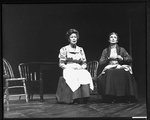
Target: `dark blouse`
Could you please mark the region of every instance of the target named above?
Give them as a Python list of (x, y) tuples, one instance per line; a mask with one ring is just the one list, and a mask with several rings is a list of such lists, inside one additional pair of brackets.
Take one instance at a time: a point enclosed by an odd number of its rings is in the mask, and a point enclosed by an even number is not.
[[(130, 65), (128, 64), (132, 63), (132, 58), (123, 47), (119, 47), (117, 44), (116, 48), (117, 54), (121, 56), (122, 58), (123, 56), (123, 60), (116, 59), (120, 65), (125, 64)], [(110, 46), (109, 47), (104, 49), (102, 53), (101, 57), (99, 61), (100, 65), (104, 65), (105, 66), (109, 64), (109, 61), (113, 60), (111, 59), (107, 59), (109, 58), (111, 49)]]

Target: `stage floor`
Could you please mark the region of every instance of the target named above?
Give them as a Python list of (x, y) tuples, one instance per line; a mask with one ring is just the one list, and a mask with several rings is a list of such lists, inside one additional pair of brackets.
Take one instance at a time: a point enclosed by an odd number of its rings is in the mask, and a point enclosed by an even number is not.
[(39, 95), (34, 95), (34, 100), (30, 101), (28, 102), (30, 103), (26, 103), (24, 97), (22, 97), (20, 101), (18, 97), (10, 97), (10, 110), (8, 113), (6, 110), (6, 104), (4, 104), (3, 113), (3, 117), (6, 118), (72, 118), (77, 117), (81, 118), (86, 117), (84, 118), (95, 117), (145, 117), (147, 116), (146, 103), (146, 98), (139, 98), (139, 101), (135, 103), (113, 103), (115, 104), (107, 103), (102, 103), (102, 100), (100, 95), (99, 97), (96, 95), (91, 95), (91, 97), (88, 104), (81, 104), (73, 105), (63, 104), (59, 104), (57, 103), (55, 98), (55, 94), (44, 94), (44, 102), (40, 102), (39, 99)]

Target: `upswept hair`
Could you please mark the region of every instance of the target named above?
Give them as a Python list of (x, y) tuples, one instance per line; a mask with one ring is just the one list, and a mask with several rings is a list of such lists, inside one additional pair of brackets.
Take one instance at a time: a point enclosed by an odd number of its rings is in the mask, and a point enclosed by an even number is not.
[(77, 35), (77, 39), (79, 39), (79, 32), (75, 29), (71, 29), (66, 32), (66, 37), (68, 41), (70, 36), (73, 32), (74, 33)]
[(111, 32), (109, 35), (109, 39), (111, 35), (114, 34), (117, 36), (117, 41), (119, 41), (119, 37), (117, 33), (115, 32)]

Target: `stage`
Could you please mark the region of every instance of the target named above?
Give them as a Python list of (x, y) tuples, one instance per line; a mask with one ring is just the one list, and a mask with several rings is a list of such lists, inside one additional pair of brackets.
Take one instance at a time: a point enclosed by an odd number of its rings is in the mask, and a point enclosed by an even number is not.
[(97, 95), (91, 95), (91, 97), (88, 104), (76, 104), (72, 105), (64, 104), (59, 104), (57, 103), (55, 98), (55, 94), (44, 94), (44, 102), (40, 102), (40, 98), (39, 95), (34, 95), (34, 99), (28, 103), (25, 102), (25, 98), (23, 96), (20, 101), (18, 97), (10, 97), (10, 110), (8, 113), (6, 110), (6, 104), (4, 104), (4, 110), (3, 108), (4, 114), (3, 118), (77, 118), (77, 117), (82, 118), (86, 118), (93, 117), (91, 118), (102, 117), (145, 117), (147, 116), (146, 103), (146, 98), (143, 97), (139, 98), (139, 101), (135, 103), (113, 103), (115, 104), (109, 103), (103, 103), (102, 100), (101, 96), (98, 97)]

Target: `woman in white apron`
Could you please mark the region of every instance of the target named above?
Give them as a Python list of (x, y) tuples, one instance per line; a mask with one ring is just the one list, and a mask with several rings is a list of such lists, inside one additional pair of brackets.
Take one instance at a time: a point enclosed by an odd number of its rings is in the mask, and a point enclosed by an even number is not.
[(90, 74), (86, 69), (87, 65), (86, 63), (86, 59), (84, 51), (82, 47), (77, 46), (77, 42), (79, 38), (79, 34), (77, 30), (73, 29), (70, 29), (66, 34), (67, 38), (70, 43), (70, 44), (65, 46), (60, 49), (59, 58), (59, 65), (63, 70), (63, 77), (60, 77), (56, 93), (56, 97), (58, 102), (67, 103), (87, 103), (90, 96), (90, 90), (93, 90), (93, 82)]

